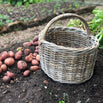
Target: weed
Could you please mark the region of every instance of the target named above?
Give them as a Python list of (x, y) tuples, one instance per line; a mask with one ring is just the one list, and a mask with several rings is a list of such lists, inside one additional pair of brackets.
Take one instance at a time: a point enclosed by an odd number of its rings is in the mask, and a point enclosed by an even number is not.
[(21, 17), (20, 20), (24, 21), (25, 18), (23, 17)]
[(73, 4), (76, 8), (80, 8), (81, 6), (79, 2), (74, 0), (73, 0)]
[(31, 10), (30, 15), (33, 15), (35, 13), (32, 11)]
[(24, 21), (29, 21), (29, 18), (25, 18), (27, 19), (24, 19)]
[(54, 6), (54, 8), (60, 10), (60, 8), (61, 4), (57, 2), (56, 3)]
[(2, 26), (3, 25), (3, 21), (1, 19), (0, 21), (0, 26)]
[(32, 16), (34, 17), (30, 17), (30, 20), (32, 20), (36, 17)]
[(56, 13), (56, 9), (54, 7), (53, 13)]
[(42, 13), (45, 12), (46, 8), (43, 8), (41, 11)]
[(69, 10), (72, 10), (72, 5), (69, 5)]
[(6, 20), (6, 23), (10, 23), (14, 21), (12, 20)]
[(52, 95), (52, 92), (49, 92), (49, 95)]
[(8, 13), (10, 13), (12, 8), (10, 6), (8, 9)]
[(53, 10), (48, 10), (48, 14), (50, 15), (52, 11)]

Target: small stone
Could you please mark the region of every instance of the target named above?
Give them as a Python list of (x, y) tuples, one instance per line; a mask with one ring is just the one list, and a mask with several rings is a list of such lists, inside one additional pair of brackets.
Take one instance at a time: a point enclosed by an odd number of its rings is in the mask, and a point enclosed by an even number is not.
[(84, 92), (86, 92), (85, 88), (83, 91)]
[(44, 86), (45, 89), (47, 89), (47, 86)]
[(12, 80), (11, 79), (10, 84), (14, 84), (14, 81)]
[(29, 103), (32, 103), (32, 101), (29, 101)]
[(34, 21), (39, 21), (39, 19), (38, 18), (34, 18)]

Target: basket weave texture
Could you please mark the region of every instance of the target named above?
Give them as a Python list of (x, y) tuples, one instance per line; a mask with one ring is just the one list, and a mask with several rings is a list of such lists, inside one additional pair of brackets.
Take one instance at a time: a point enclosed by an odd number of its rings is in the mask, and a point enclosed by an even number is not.
[[(44, 29), (39, 35), (39, 50), (41, 67), (44, 72), (51, 78), (55, 81), (62, 83), (76, 84), (84, 82), (89, 79), (90, 79), (93, 73), (94, 69), (95, 62), (96, 60), (97, 52), (99, 44), (98, 40), (93, 36), (88, 35), (90, 34), (89, 28), (86, 22), (82, 17), (75, 14), (70, 13), (66, 13), (58, 16), (54, 18), (48, 23)], [(87, 32), (78, 28), (72, 27), (63, 27), (65, 26), (58, 27), (54, 27), (50, 28), (51, 25), (55, 22), (63, 17), (67, 17), (71, 18), (74, 17), (78, 18), (84, 23), (87, 30)]]

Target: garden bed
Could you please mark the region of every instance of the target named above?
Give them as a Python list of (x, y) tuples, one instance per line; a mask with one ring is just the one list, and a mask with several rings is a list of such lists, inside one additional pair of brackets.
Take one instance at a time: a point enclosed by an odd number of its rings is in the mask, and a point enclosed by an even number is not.
[[(65, 102), (66, 103), (103, 103), (103, 81), (103, 72), (102, 67), (103, 69), (103, 64), (102, 59), (103, 61), (103, 56), (101, 53), (102, 51), (100, 51), (97, 57), (97, 59), (96, 64), (94, 69), (94, 73), (91, 79), (86, 82), (82, 84), (74, 85), (67, 84), (63, 84), (56, 82), (55, 82), (48, 77), (41, 69), (41, 68), (35, 72), (33, 72), (29, 75), (31, 76), (25, 77), (23, 76), (23, 72), (17, 69), (16, 63), (12, 66), (7, 69), (12, 72), (15, 73), (15, 79), (9, 83), (4, 83), (2, 80), (4, 73), (0, 75), (0, 103), (38, 103), (62, 103), (59, 101), (63, 101), (64, 100)], [(15, 52), (16, 52), (16, 48), (22, 46), (22, 43), (15, 44), (11, 46), (0, 51), (4, 51), (4, 50), (8, 51), (11, 50)], [(33, 45), (31, 48), (32, 52), (33, 52), (35, 48)], [(23, 53), (22, 59), (24, 59), (24, 55)], [(43, 82), (45, 80), (48, 82)], [(30, 65), (31, 64), (29, 64), (28, 69)], [(63, 99), (65, 98), (65, 100)]]
[(88, 5), (81, 2), (77, 3), (78, 4), (71, 2), (51, 2), (53, 3), (48, 3), (32, 4), (27, 6), (15, 7), (4, 5), (0, 7), (1, 11), (0, 9), (0, 15), (1, 13), (0, 17), (2, 21), (0, 23), (1, 27), (0, 28), (0, 33), (6, 32), (9, 31), (24, 29), (28, 28), (26, 27), (31, 27), (40, 25), (44, 23), (45, 22), (47, 22), (54, 17), (59, 14), (64, 13), (68, 13), (66, 12), (73, 13), (81, 14), (83, 13), (90, 12), (96, 7), (93, 5)]

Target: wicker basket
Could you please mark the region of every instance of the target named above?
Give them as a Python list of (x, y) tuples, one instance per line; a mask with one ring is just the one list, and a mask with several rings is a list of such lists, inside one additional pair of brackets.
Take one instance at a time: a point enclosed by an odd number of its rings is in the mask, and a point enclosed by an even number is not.
[[(62, 14), (54, 18), (49, 22), (45, 28), (39, 35), (39, 50), (41, 67), (44, 72), (51, 78), (55, 81), (57, 81), (61, 83), (65, 83), (76, 84), (84, 82), (89, 79), (90, 79), (93, 73), (96, 57), (99, 44), (98, 40), (93, 36), (88, 35), (90, 34), (90, 32), (87, 23), (82, 17), (75, 14), (69, 13), (65, 13), (67, 14)], [(84, 31), (80, 29), (72, 27), (63, 27), (65, 26), (58, 27), (54, 27), (50, 28), (51, 25), (58, 20), (63, 18), (66, 17), (73, 18), (75, 17), (81, 20), (85, 25), (87, 32)]]

